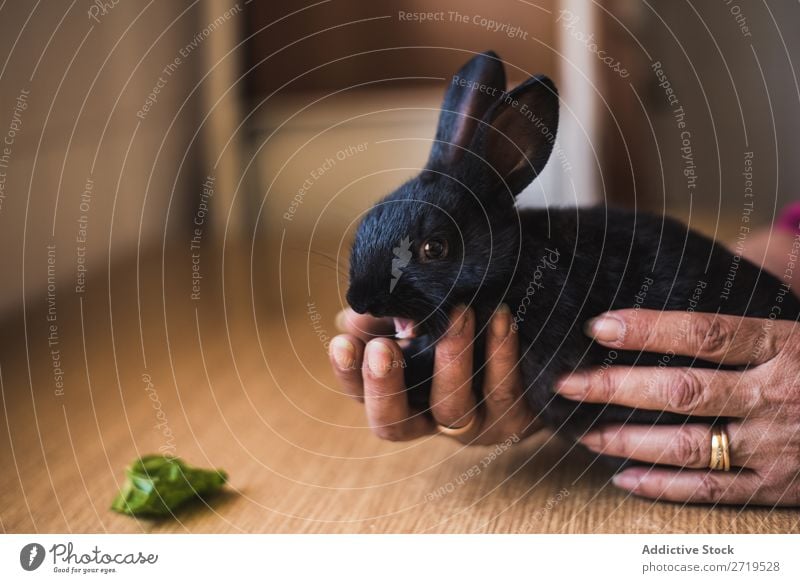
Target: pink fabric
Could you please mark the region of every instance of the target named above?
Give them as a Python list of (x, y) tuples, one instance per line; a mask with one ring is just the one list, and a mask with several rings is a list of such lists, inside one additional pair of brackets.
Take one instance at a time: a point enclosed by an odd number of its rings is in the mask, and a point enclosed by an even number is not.
[(794, 233), (800, 233), (800, 202), (795, 202), (783, 208), (779, 217), (775, 224), (778, 228), (790, 231)]

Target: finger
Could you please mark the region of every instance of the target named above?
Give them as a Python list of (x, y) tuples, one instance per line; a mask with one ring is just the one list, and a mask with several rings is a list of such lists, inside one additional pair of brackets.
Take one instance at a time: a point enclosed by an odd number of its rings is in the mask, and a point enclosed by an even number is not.
[(521, 437), (528, 435), (538, 428), (534, 415), (524, 399), (522, 378), (519, 368), (519, 344), (517, 331), (513, 324), (512, 314), (506, 304), (502, 304), (493, 316), (486, 332), (486, 362), (483, 388), (485, 412), (481, 434), (481, 439), (493, 443), (514, 435)]
[(693, 312), (640, 310), (628, 309), (604, 313), (588, 321), (586, 325), (586, 333), (601, 344), (620, 349), (684, 355), (718, 363), (739, 365), (764, 363), (778, 354), (788, 338), (788, 327), (774, 326), (772, 320)]
[(388, 339), (375, 339), (366, 344), (363, 370), (365, 407), (368, 422), (373, 432), (382, 439), (393, 441), (409, 440), (431, 433), (435, 429), (430, 419), (423, 414), (411, 412), (408, 403), (402, 365), (403, 361), (402, 353), (396, 343)]
[[(592, 451), (615, 457), (626, 458), (654, 464), (667, 465), (696, 469), (708, 469), (711, 459), (711, 427), (703, 424), (687, 424), (678, 426), (613, 425), (591, 430), (579, 440)], [(730, 448), (732, 467), (744, 467), (753, 458), (748, 452), (747, 442), (738, 430), (738, 426), (729, 423), (726, 429), (730, 442), (737, 445)]]
[(598, 368), (575, 372), (559, 380), (555, 387), (559, 394), (569, 399), (600, 403), (609, 403), (644, 409), (705, 416), (747, 417), (762, 408), (761, 384), (757, 382), (757, 376), (740, 371), (719, 371), (711, 369), (689, 369), (685, 368), (612, 366), (607, 368)]
[(763, 492), (762, 480), (756, 473), (749, 470), (742, 470), (738, 472), (726, 472), (702, 470), (671, 470), (663, 468), (650, 468), (639, 467), (626, 469), (613, 477), (613, 484), (634, 494), (648, 498), (679, 502), (743, 504), (748, 503), (763, 504), (771, 502)]
[(339, 330), (353, 335), (361, 339), (366, 342), (376, 337), (383, 336), (392, 336), (394, 333), (394, 326), (391, 318), (377, 318), (368, 314), (359, 314), (350, 308), (346, 308), (338, 313), (335, 320), (335, 324)]
[(466, 425), (476, 413), (475, 409), (476, 403), (472, 390), (473, 362), (474, 315), (471, 309), (460, 305), (452, 312), (449, 330), (438, 343), (435, 350), (434, 367), (431, 390), (431, 412), (437, 423), (449, 427), (460, 427)]
[(364, 393), (362, 371), (364, 348), (364, 342), (352, 335), (344, 334), (336, 336), (332, 339), (329, 350), (329, 357), (337, 380), (346, 393), (360, 402), (364, 401)]

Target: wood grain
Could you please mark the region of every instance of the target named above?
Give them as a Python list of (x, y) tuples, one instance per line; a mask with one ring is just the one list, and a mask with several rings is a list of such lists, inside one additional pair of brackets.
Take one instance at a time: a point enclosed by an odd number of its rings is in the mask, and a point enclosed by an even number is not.
[[(68, 282), (59, 282), (55, 296), (58, 345), (48, 346), (47, 299), (34, 302), (4, 322), (1, 350), (3, 415), (0, 419), (0, 525), (5, 532), (78, 532), (465, 533), (732, 532), (800, 533), (799, 512), (789, 509), (689, 506), (652, 502), (627, 496), (608, 485), (609, 472), (592, 464), (588, 456), (545, 434), (494, 454), (488, 447), (464, 448), (442, 436), (405, 443), (383, 443), (368, 432), (360, 405), (340, 395), (327, 366), (324, 341), (335, 333), (333, 319), (340, 303), (342, 277), (312, 262), (306, 277), (306, 253), (284, 250), (278, 262), (277, 244), (258, 243), (254, 248), (227, 243), (224, 266), (217, 243), (203, 243), (201, 301), (190, 299), (190, 260), (184, 243), (162, 255), (160, 250), (141, 256), (138, 281), (135, 259), (118, 261), (110, 273), (91, 273), (87, 294), (76, 296)], [(168, 444), (172, 435), (176, 454), (196, 465), (225, 468), (231, 476), (230, 489), (206, 504), (199, 502), (164, 521), (135, 520), (112, 513), (108, 507), (129, 461)], [(65, 380), (64, 396), (55, 395), (51, 349), (59, 349)], [(143, 374), (151, 377), (154, 387), (148, 394)], [(322, 316), (315, 328), (310, 310)], [(168, 433), (155, 426), (166, 418)]]

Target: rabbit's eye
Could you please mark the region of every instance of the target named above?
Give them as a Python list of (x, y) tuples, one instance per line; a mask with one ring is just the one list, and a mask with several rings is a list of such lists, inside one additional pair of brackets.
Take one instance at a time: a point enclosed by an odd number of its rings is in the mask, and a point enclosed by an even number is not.
[(443, 259), (447, 256), (448, 247), (446, 241), (442, 239), (429, 239), (422, 245), (422, 257), (423, 261), (427, 261)]

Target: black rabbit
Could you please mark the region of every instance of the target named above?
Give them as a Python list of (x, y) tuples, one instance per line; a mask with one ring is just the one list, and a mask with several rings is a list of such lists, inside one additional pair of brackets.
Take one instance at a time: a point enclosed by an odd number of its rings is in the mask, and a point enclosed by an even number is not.
[[(677, 414), (573, 402), (552, 393), (557, 378), (578, 368), (612, 363), (681, 366), (719, 366), (686, 358), (646, 353), (614, 353), (591, 341), (581, 329), (586, 320), (608, 310), (634, 307), (768, 317), (779, 301), (781, 319), (797, 319), (800, 303), (780, 281), (675, 220), (628, 211), (594, 208), (518, 210), (514, 199), (543, 169), (552, 151), (558, 120), (559, 103), (556, 88), (550, 79), (536, 75), (507, 93), (503, 65), (495, 53), (475, 55), (453, 78), (446, 93), (432, 152), (424, 170), (369, 210), (358, 228), (351, 256), (348, 302), (356, 312), (395, 318), (398, 337), (414, 337), (404, 352), (410, 401), (425, 408), (429, 394), (434, 343), (447, 329), (450, 310), (459, 303), (474, 307), (479, 331), (502, 301), (509, 305), (518, 327), (527, 400), (549, 426), (575, 438), (599, 422), (682, 423), (688, 418)], [(480, 388), (483, 342), (479, 333), (475, 347), (475, 386)]]

